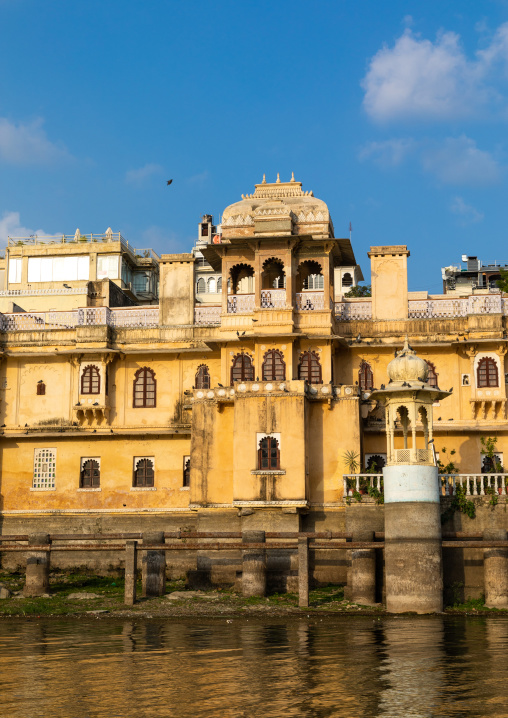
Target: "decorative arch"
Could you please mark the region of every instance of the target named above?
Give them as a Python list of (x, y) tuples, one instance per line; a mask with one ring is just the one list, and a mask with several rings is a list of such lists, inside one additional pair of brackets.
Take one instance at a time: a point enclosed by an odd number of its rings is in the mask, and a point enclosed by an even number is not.
[(146, 458), (141, 458), (135, 461), (133, 486), (138, 487), (154, 487), (154, 463), (152, 459)]
[(206, 293), (206, 284), (205, 279), (201, 277), (197, 281), (196, 288), (196, 292), (197, 294)]
[(307, 290), (318, 291), (324, 289), (324, 278), (321, 264), (315, 260), (305, 260), (299, 264), (297, 274), (297, 292), (301, 292)]
[(221, 293), (222, 291), (222, 277), (219, 277), (217, 280), (217, 287), (216, 289), (217, 293)]
[(350, 272), (347, 272), (343, 274), (342, 279), (342, 286), (345, 287), (351, 287), (353, 284), (353, 278)]
[(262, 289), (282, 289), (286, 287), (286, 277), (284, 267), (284, 263), (280, 258), (272, 257), (265, 260), (262, 267)]
[(374, 385), (373, 380), (373, 374), (372, 369), (370, 365), (367, 361), (363, 360), (362, 361), (359, 368), (359, 385), (362, 391), (368, 391), (372, 390)]
[(298, 370), (298, 379), (305, 380), (310, 384), (318, 384), (322, 383), (322, 369), (318, 355), (315, 351), (310, 350), (303, 352), (300, 356)]
[(80, 488), (92, 488), (100, 486), (100, 465), (98, 460), (94, 459), (88, 459), (83, 461), (80, 476)]
[(143, 367), (136, 371), (133, 383), (133, 408), (152, 408), (156, 406), (156, 385), (155, 372), (151, 369), (147, 367)]
[(207, 285), (207, 289), (208, 293), (216, 293), (216, 281), (215, 277), (209, 277)]
[(230, 381), (232, 387), (236, 381), (254, 381), (254, 368), (252, 358), (247, 354), (241, 352), (233, 357)]
[(386, 464), (386, 456), (381, 454), (371, 454), (368, 458), (366, 462), (366, 467), (367, 471), (374, 469), (379, 473), (381, 473), (383, 468)]
[(270, 349), (265, 353), (262, 365), (262, 381), (284, 381), (286, 378), (286, 367), (283, 354), (281, 351), (274, 349)]
[(230, 272), (232, 294), (249, 294), (254, 293), (255, 287), (255, 282), (254, 269), (251, 265), (244, 263), (240, 263), (231, 267)]
[(427, 382), (431, 387), (438, 388), (438, 376), (435, 365), (431, 361), (425, 360), (428, 367), (428, 377)]
[(81, 394), (96, 395), (100, 393), (100, 369), (95, 365), (88, 365), (83, 368), (81, 379)]
[(202, 364), (198, 368), (195, 377), (195, 385), (196, 389), (210, 389), (210, 377), (209, 370), (207, 365)]

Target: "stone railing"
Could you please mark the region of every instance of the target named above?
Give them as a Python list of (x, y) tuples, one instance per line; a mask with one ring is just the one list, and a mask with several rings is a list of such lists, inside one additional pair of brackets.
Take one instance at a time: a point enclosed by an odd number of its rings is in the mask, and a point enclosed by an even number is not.
[(220, 325), (222, 308), (220, 305), (196, 305), (194, 311), (194, 322), (198, 325)]
[(117, 328), (128, 327), (138, 327), (159, 326), (159, 307), (144, 307), (113, 309), (106, 307), (95, 307), (81, 308), (67, 312), (63, 311), (45, 312), (24, 312), (0, 315), (0, 328), (4, 331), (21, 331), (61, 329), (72, 329), (78, 326), (109, 326)]
[(229, 295), (227, 301), (227, 313), (235, 314), (240, 313), (249, 313), (253, 312), (255, 303), (255, 294), (241, 294), (239, 295)]
[(366, 320), (372, 319), (372, 302), (337, 302), (335, 305), (335, 317), (341, 321)]
[(506, 495), (507, 493), (506, 485), (508, 480), (508, 474), (504, 473), (496, 474), (484, 473), (486, 474), (440, 474), (440, 487), (442, 496), (452, 496), (456, 494), (457, 486), (461, 486), (464, 490), (466, 496), (483, 496), (491, 494)]
[(325, 309), (324, 291), (314, 292), (306, 291), (308, 292), (296, 293), (296, 309), (299, 311), (306, 311), (321, 310)]
[(269, 290), (261, 290), (261, 309), (282, 309), (286, 308), (286, 289), (271, 289)]
[(383, 493), (383, 487), (382, 483), (383, 473), (366, 473), (362, 474), (347, 474), (343, 475), (343, 497), (353, 496), (354, 491), (361, 494), (368, 493), (369, 487)]
[(81, 286), (83, 287), (68, 288), (38, 289), (18, 289), (4, 290), (0, 291), (0, 297), (38, 296), (47, 295), (73, 295), (88, 294), (88, 286)]

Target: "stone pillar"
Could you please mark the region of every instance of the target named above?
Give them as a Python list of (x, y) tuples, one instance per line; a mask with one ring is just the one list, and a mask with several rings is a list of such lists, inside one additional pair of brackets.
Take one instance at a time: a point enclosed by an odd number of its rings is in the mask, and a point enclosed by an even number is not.
[[(367, 605), (374, 605), (376, 602), (376, 560), (375, 549), (351, 549), (351, 587), (350, 600), (356, 603)], [(374, 532), (366, 530), (359, 530), (353, 533), (352, 542), (372, 542), (374, 539)]]
[(309, 607), (309, 562), (308, 537), (298, 537), (298, 580), (299, 602), (299, 607)]
[[(149, 597), (161, 596), (165, 594), (165, 582), (166, 560), (165, 551), (161, 550), (148, 550), (143, 551), (142, 566), (142, 596)], [(160, 545), (164, 543), (164, 532), (145, 532), (143, 535), (143, 549), (152, 545)]]
[(411, 612), (422, 613), (443, 612), (443, 595), (440, 505), (437, 467), (429, 465), (392, 465), (383, 468), (385, 500), (385, 547), (386, 601), (387, 611), (391, 613)]
[(136, 601), (137, 566), (137, 541), (133, 540), (126, 540), (125, 573), (125, 586), (124, 603), (127, 605), (134, 605)]
[[(27, 555), (26, 580), (23, 590), (23, 595), (27, 597), (36, 597), (49, 593), (50, 551), (31, 551), (29, 549)], [(51, 543), (50, 535), (43, 533), (29, 535), (28, 546), (49, 546)]]
[[(243, 550), (242, 567), (242, 594), (244, 597), (257, 596), (265, 596), (266, 592), (266, 554), (264, 549), (247, 549)], [(265, 543), (265, 531), (246, 531), (242, 533), (242, 543), (246, 544), (253, 543)]]
[[(488, 548), (484, 550), (484, 575), (485, 605), (490, 608), (508, 608), (508, 547), (506, 548)], [(505, 541), (507, 537), (507, 532), (503, 529), (484, 529), (482, 538), (486, 541)]]

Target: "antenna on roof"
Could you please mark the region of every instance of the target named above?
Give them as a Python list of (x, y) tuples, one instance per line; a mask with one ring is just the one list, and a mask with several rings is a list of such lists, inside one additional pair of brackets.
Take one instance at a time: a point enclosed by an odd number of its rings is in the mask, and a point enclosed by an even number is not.
[(352, 229), (352, 224), (353, 223), (349, 222), (349, 237), (351, 241)]

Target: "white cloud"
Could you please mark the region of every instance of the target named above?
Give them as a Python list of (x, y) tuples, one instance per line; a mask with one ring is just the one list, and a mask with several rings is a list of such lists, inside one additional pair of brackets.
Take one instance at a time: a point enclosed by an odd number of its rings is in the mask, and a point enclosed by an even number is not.
[(475, 141), (464, 135), (458, 138), (447, 138), (441, 143), (431, 143), (422, 151), (421, 160), (424, 170), (433, 173), (442, 183), (460, 185), (482, 185), (493, 184), (499, 181), (502, 173), (499, 164), (489, 152), (481, 150), (477, 147)]
[(20, 212), (5, 211), (0, 219), (0, 246), (7, 246), (7, 237), (29, 237), (35, 234), (39, 237), (43, 237), (52, 236), (41, 229), (35, 230), (22, 226), (20, 218)]
[(0, 161), (17, 165), (44, 164), (52, 164), (59, 161), (71, 159), (71, 157), (64, 145), (52, 143), (48, 138), (42, 126), (44, 121), (40, 118), (28, 124), (10, 122), (7, 118), (0, 118)]
[(486, 48), (476, 52), (474, 59), (468, 59), (461, 45), (460, 36), (452, 32), (440, 33), (434, 42), (414, 34), (408, 27), (392, 47), (384, 46), (372, 58), (361, 86), (365, 89), (364, 108), (374, 120), (385, 121), (402, 119), (431, 120), (453, 119), (473, 115), (492, 103), (506, 102), (495, 86), (503, 76), (498, 66), (503, 64), (505, 71), (508, 60), (508, 22), (497, 29)]
[(148, 180), (155, 175), (160, 175), (164, 169), (160, 165), (153, 163), (148, 163), (140, 168), (127, 171), (125, 177), (125, 181), (130, 184), (141, 186)]
[(374, 141), (367, 144), (360, 149), (359, 158), (361, 160), (371, 159), (382, 167), (392, 167), (400, 165), (414, 150), (417, 143), (411, 138), (396, 138), (378, 142)]
[(197, 184), (201, 185), (208, 179), (209, 175), (209, 173), (207, 169), (202, 172), (194, 175), (188, 178), (187, 182), (190, 184)]
[(461, 225), (464, 226), (468, 224), (476, 223), (482, 221), (484, 218), (484, 214), (471, 205), (467, 204), (462, 197), (456, 196), (453, 200), (450, 207), (451, 212), (459, 216)]

